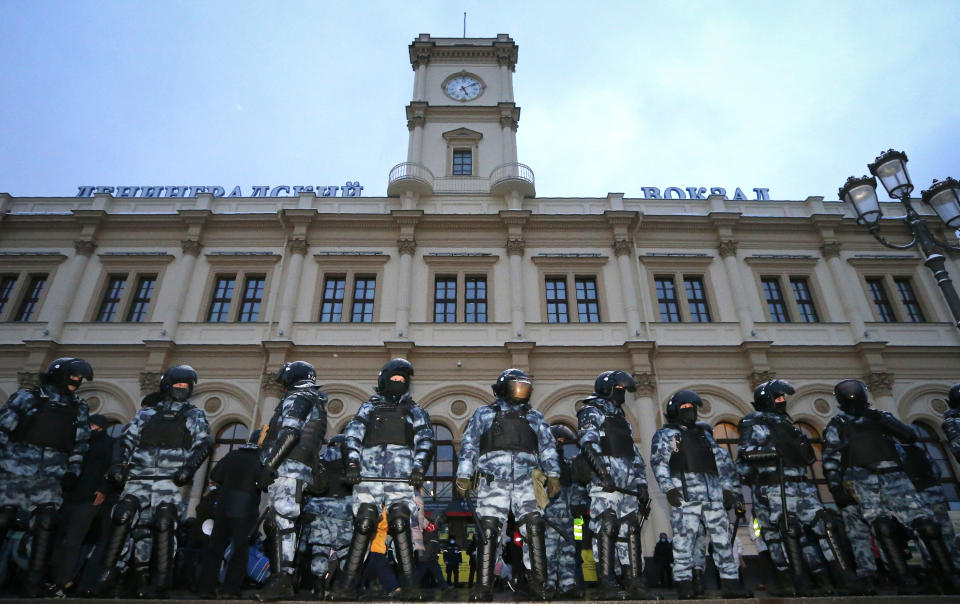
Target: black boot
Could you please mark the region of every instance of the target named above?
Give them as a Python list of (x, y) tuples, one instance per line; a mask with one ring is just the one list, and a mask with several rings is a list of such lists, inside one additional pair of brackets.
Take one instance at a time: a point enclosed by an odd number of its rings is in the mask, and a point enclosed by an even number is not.
[(367, 503), (359, 505), (354, 522), (354, 531), (343, 570), (328, 595), (331, 600), (350, 600), (356, 598), (362, 566), (369, 548), (369, 544), (379, 522), (380, 515), (377, 506)]
[(943, 535), (937, 523), (931, 519), (922, 519), (914, 522), (914, 527), (918, 532), (926, 547), (936, 572), (942, 594), (955, 594), (960, 593), (960, 581), (953, 566), (951, 558), (943, 539)]
[(494, 578), (494, 571), (500, 536), (501, 524), (497, 518), (487, 516), (480, 518), (479, 532), (482, 539), (478, 539), (476, 569), (477, 567), (477, 581), (470, 590), (470, 602), (492, 601), (492, 594)]
[(25, 596), (32, 598), (37, 598), (45, 594), (44, 577), (48, 560), (51, 554), (56, 527), (57, 506), (48, 502), (37, 507), (34, 514), (34, 525), (32, 531), (31, 548), (27, 574), (25, 582)]
[(775, 597), (794, 597), (796, 593), (793, 582), (793, 571), (788, 567), (774, 570), (773, 583), (767, 590), (768, 594)]
[(598, 560), (596, 560), (598, 580), (598, 590), (597, 599), (604, 600), (627, 600), (631, 595), (617, 584), (615, 573), (616, 555), (615, 549), (619, 531), (619, 520), (614, 510), (608, 509), (603, 512), (600, 517), (600, 532), (596, 535)]
[(115, 597), (120, 571), (116, 566), (129, 533), (132, 523), (139, 508), (139, 500), (135, 497), (128, 495), (120, 499), (111, 512), (112, 527), (106, 543), (102, 560), (102, 570), (94, 590), (96, 595), (100, 597)]
[(394, 503), (387, 510), (388, 530), (394, 541), (394, 549), (397, 559), (401, 589), (399, 595), (402, 600), (423, 600), (423, 591), (415, 583), (414, 576), (415, 564), (413, 550), (409, 508), (403, 503)]
[(151, 581), (153, 597), (163, 597), (169, 587), (172, 580), (173, 563), (175, 552), (174, 544), (176, 521), (178, 514), (176, 506), (170, 503), (160, 503), (156, 509), (153, 522), (151, 562)]
[(721, 578), (721, 585), (722, 597), (731, 599), (740, 598), (749, 598), (753, 596), (753, 594), (740, 585), (739, 581), (735, 579), (725, 579)]
[(813, 585), (813, 597), (825, 597), (833, 594), (834, 590), (829, 571), (827, 568), (823, 567), (818, 569), (815, 569), (810, 573)]
[(262, 602), (267, 602), (293, 598), (295, 591), (293, 579), (293, 569), (284, 562), (283, 555), (283, 535), (276, 517), (276, 512), (268, 513), (268, 523), (271, 527), (272, 538), (267, 540), (265, 553), (270, 562), (271, 574), (264, 586), (253, 593), (253, 597)]
[(287, 599), (292, 599), (295, 594), (292, 574), (280, 571), (272, 574), (262, 589), (258, 590), (255, 595), (256, 599), (262, 602), (268, 602)]
[(917, 581), (909, 572), (901, 550), (897, 541), (896, 530), (897, 532), (896, 521), (887, 517), (880, 517), (874, 521), (873, 526), (877, 541), (886, 558), (888, 572), (892, 575), (898, 586), (898, 595), (917, 595), (924, 591)]
[(622, 567), (622, 574), (625, 580), (624, 584), (629, 592), (632, 599), (639, 600), (647, 599), (648, 596), (642, 571), (643, 561), (638, 519), (636, 514), (630, 514), (621, 521), (627, 525), (627, 543), (629, 566)]
[(694, 599), (693, 585), (692, 580), (675, 581), (675, 587), (677, 594), (677, 599), (684, 600)]
[(695, 568), (692, 571), (692, 585), (693, 595), (697, 597), (704, 595), (705, 592), (703, 582), (703, 570)]
[(136, 598), (143, 599), (154, 599), (154, 591), (153, 586), (150, 581), (150, 573), (148, 567), (138, 567), (134, 569), (134, 593)]
[(540, 513), (530, 513), (522, 520), (526, 527), (526, 537), (531, 568), (527, 576), (527, 590), (533, 599), (540, 600), (548, 600), (553, 598), (553, 591), (547, 584), (547, 565), (545, 545), (545, 521)]
[(839, 515), (831, 511), (824, 511), (824, 519), (825, 539), (835, 559), (829, 564), (834, 576), (836, 593), (841, 596), (850, 595), (866, 595), (868, 591), (867, 587), (857, 576), (855, 572), (856, 567), (851, 546), (842, 525)]
[(842, 565), (838, 564), (834, 561), (829, 564), (834, 578), (834, 588), (837, 595), (841, 596), (864, 595), (868, 595), (868, 587), (857, 576), (855, 572), (848, 571)]

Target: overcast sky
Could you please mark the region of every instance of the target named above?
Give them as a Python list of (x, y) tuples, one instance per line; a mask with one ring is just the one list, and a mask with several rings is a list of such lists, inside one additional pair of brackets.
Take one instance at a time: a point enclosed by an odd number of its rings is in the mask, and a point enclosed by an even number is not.
[(406, 47), (421, 31), (440, 38), (462, 36), (464, 10), (470, 38), (509, 33), (520, 47), (514, 94), (522, 112), (518, 134), (519, 160), (535, 170), (538, 196), (598, 197), (615, 190), (639, 198), (642, 186), (769, 187), (772, 199), (837, 198), (837, 189), (850, 174), (862, 175), (877, 153), (890, 147), (906, 150), (918, 192), (936, 178), (960, 174), (960, 1), (878, 2), (501, 2), (460, 0), (401, 2), (188, 1), (118, 2), (0, 0), (0, 190), (16, 196), (74, 196), (79, 185), (242, 185), (325, 185), (360, 180), (366, 196), (385, 196), (389, 168), (406, 159), (407, 136), (404, 108), (411, 98), (413, 78)]

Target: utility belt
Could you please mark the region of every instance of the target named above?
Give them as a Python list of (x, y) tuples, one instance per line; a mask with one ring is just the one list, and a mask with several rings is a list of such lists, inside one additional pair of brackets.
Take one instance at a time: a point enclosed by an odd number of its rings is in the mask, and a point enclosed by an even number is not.
[[(756, 486), (767, 486), (776, 485), (781, 483), (780, 477), (778, 472), (765, 472), (759, 474), (756, 480)], [(797, 483), (806, 482), (807, 478), (804, 476), (783, 476), (783, 483)]]

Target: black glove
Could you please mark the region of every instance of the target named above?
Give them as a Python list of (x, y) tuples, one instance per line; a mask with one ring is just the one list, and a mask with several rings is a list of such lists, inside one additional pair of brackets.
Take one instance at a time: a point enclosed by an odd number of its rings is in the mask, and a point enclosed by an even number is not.
[(768, 508), (770, 504), (769, 498), (761, 491), (757, 488), (755, 498), (757, 503), (766, 508)]
[(344, 477), (344, 482), (349, 485), (355, 485), (361, 482), (360, 464), (355, 461), (348, 461), (345, 468)]
[(326, 493), (330, 486), (330, 481), (326, 473), (322, 471), (313, 473), (312, 480), (313, 478), (312, 491), (318, 494)]
[(175, 485), (180, 487), (184, 486), (190, 482), (193, 476), (193, 472), (190, 468), (184, 467), (180, 467), (173, 475), (172, 479)]
[(836, 504), (839, 508), (844, 508), (850, 505), (854, 505), (856, 502), (850, 495), (842, 485), (836, 484), (830, 484), (828, 488), (833, 496)]
[(650, 499), (649, 496), (648, 489), (646, 485), (640, 485), (637, 490), (639, 494), (637, 497), (639, 506), (640, 510), (641, 509), (645, 508)]
[(725, 510), (729, 510), (735, 508), (739, 502), (742, 497), (739, 493), (732, 491), (724, 490), (722, 494), (723, 498), (723, 506)]
[(79, 481), (78, 475), (72, 472), (67, 472), (60, 478), (60, 484), (63, 491), (71, 491), (75, 489)]
[(420, 489), (424, 481), (425, 476), (425, 472), (422, 468), (418, 467), (414, 467), (410, 474), (408, 480), (408, 484), (415, 489)]
[(261, 466), (255, 481), (257, 488), (261, 490), (265, 490), (273, 483), (276, 478), (276, 473), (267, 466)]
[(681, 507), (684, 501), (679, 490), (675, 488), (670, 490), (666, 494), (667, 500), (672, 507)]
[(114, 486), (121, 486), (126, 479), (127, 473), (127, 468), (122, 464), (112, 464), (104, 475), (105, 479)]

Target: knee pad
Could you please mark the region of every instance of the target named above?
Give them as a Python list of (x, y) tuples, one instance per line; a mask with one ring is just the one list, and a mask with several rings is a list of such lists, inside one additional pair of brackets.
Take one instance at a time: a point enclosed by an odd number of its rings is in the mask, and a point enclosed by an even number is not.
[(16, 525), (18, 509), (16, 506), (10, 505), (0, 506), (0, 532), (13, 529)]
[(815, 514), (815, 520), (818, 519), (823, 522), (824, 527), (827, 531), (836, 532), (841, 530), (843, 526), (839, 515), (830, 510), (823, 508)]
[(541, 513), (535, 512), (531, 512), (522, 517), (519, 521), (526, 526), (529, 535), (544, 535), (546, 523)]
[(883, 516), (875, 520), (872, 525), (874, 529), (879, 536), (891, 537), (895, 535), (897, 531), (896, 521), (889, 517)]
[(639, 524), (639, 520), (636, 513), (631, 513), (620, 519), (620, 524), (627, 526), (631, 530), (635, 529)]
[(616, 513), (613, 509), (608, 509), (601, 513), (599, 520), (600, 520), (600, 532), (606, 534), (611, 535), (615, 537), (619, 531), (619, 520)]
[(395, 535), (406, 532), (410, 530), (410, 512), (407, 505), (399, 502), (390, 505), (387, 511), (388, 531), (391, 535)]
[(39, 530), (50, 531), (54, 530), (56, 522), (57, 506), (52, 503), (47, 503), (37, 506), (34, 510), (35, 524), (35, 528)]
[(499, 534), (501, 527), (501, 521), (497, 518), (488, 516), (480, 517), (480, 529), (482, 530), (484, 535), (488, 540), (492, 538), (499, 539)]
[(356, 514), (354, 526), (356, 532), (362, 535), (370, 535), (375, 531), (379, 521), (379, 515), (377, 506), (368, 503), (364, 503), (359, 506)]
[(140, 507), (139, 500), (131, 495), (127, 495), (119, 500), (112, 510), (111, 518), (115, 525), (125, 525), (129, 526), (133, 521)]
[(942, 533), (940, 527), (933, 519), (927, 518), (921, 518), (912, 523), (913, 527), (924, 541), (932, 538), (934, 539), (942, 537)]
[(159, 532), (172, 532), (175, 526), (177, 517), (177, 509), (175, 505), (171, 503), (160, 503), (157, 508), (153, 520), (153, 529)]

